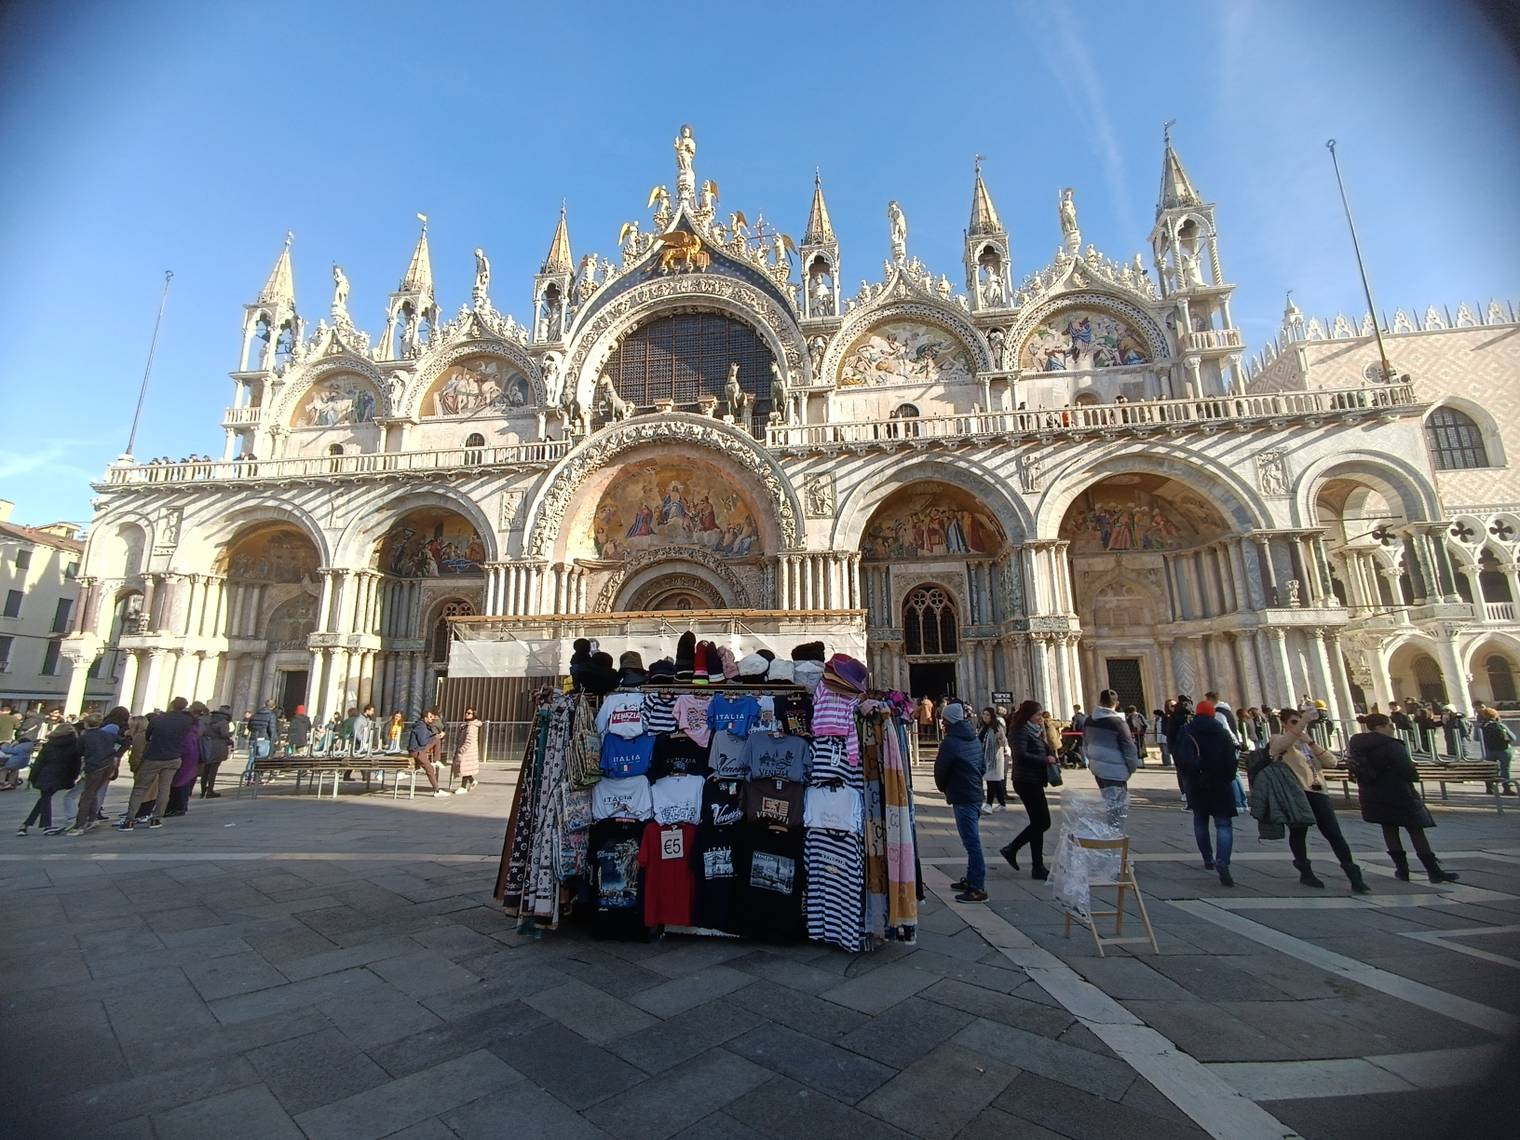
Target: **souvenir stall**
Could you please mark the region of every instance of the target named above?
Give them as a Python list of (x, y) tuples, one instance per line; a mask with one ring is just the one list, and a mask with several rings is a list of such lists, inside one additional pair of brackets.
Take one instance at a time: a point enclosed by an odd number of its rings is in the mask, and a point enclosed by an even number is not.
[(526, 751), (505, 838), (496, 895), (527, 933), (555, 929), (563, 922), (584, 922), (599, 938), (646, 939), (663, 931), (746, 937), (777, 943), (809, 939), (858, 953), (886, 940), (914, 941), (920, 891), (907, 749), (911, 706), (906, 694), (871, 691), (864, 664), (845, 654), (827, 655), (823, 642), (799, 643), (788, 660), (762, 650), (744, 656), (686, 633), (673, 654), (645, 667), (640, 653), (627, 650), (618, 661), (584, 638), (575, 644), (568, 692), (541, 693), (534, 737)]

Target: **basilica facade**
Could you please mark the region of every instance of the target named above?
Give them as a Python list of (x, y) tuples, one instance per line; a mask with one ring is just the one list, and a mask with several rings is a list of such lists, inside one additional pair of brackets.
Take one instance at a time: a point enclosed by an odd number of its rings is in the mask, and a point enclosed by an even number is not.
[(440, 676), (562, 674), (575, 636), (665, 653), (689, 625), (745, 650), (822, 639), (867, 657), (875, 686), (986, 701), (999, 690), (1065, 710), (1109, 684), (1146, 709), (1175, 693), (1217, 689), (1242, 705), (1315, 695), (1339, 718), (1394, 698), (1515, 701), (1520, 490), (1508, 456), (1520, 453), (1520, 428), (1491, 414), (1520, 381), (1520, 330), (1513, 307), (1492, 303), (1381, 322), (1307, 319), (1290, 303), (1279, 335), (1247, 362), (1214, 213), (1168, 140), (1146, 253), (1111, 258), (1083, 241), (1074, 192), (1052, 186), (1054, 257), (1033, 272), (1014, 273), (1011, 240), (978, 167), (956, 280), (915, 251), (903, 207), (885, 204), (885, 262), (850, 274), (839, 242), (817, 177), (800, 240), (753, 221), (698, 174), (697, 138), (685, 127), (675, 139), (675, 180), (648, 193), (648, 214), (622, 225), (613, 254), (575, 256), (563, 210), (521, 320), (495, 306), (489, 258), (478, 249), (470, 303), (448, 317), (436, 297), (425, 219), (382, 330), (372, 338), (349, 317), (347, 276), (335, 266), (331, 306), (313, 328), (297, 309), (290, 240), (247, 311), (221, 459), (114, 464), (98, 483), (74, 632), (62, 646), (80, 691), (90, 668), (116, 678), (123, 704), (146, 711), (180, 695), (247, 709), (268, 696), (319, 715), (365, 703), (412, 712), (436, 699)]

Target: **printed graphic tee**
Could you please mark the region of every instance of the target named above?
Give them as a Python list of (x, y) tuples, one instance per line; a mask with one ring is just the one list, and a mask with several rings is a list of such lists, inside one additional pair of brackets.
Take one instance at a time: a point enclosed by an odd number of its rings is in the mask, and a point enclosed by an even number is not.
[(708, 709), (708, 725), (715, 730), (726, 731), (737, 737), (743, 738), (749, 734), (752, 725), (759, 719), (760, 709), (758, 701), (753, 696), (731, 696), (724, 694), (711, 699)]
[(775, 829), (796, 828), (802, 823), (803, 813), (804, 787), (799, 783), (782, 779), (751, 780), (746, 784), (744, 796), (746, 820), (752, 824), (759, 824)]
[(807, 742), (800, 737), (792, 736), (773, 737), (762, 733), (752, 733), (746, 743), (747, 766), (751, 778), (776, 778), (800, 782), (806, 779)]
[(745, 779), (750, 775), (747, 760), (747, 740), (721, 729), (713, 734), (710, 755), (710, 764), (713, 773), (719, 777)]
[(701, 812), (701, 826), (706, 827), (728, 828), (741, 823), (744, 818), (744, 805), (743, 801), (744, 783), (738, 780), (713, 778), (705, 781)]
[(591, 877), (590, 888), (593, 905), (592, 927), (595, 935), (603, 938), (636, 939), (646, 936), (639, 858), (645, 824), (616, 821), (604, 821), (593, 825), (590, 832), (588, 863)]
[(605, 736), (610, 733), (625, 738), (635, 737), (644, 732), (642, 713), (644, 695), (637, 692), (614, 692), (604, 698), (596, 720), (597, 729)]
[(602, 779), (592, 788), (593, 815), (596, 820), (619, 818), (643, 821), (651, 818), (653, 809), (650, 783), (645, 777), (638, 776), (619, 779)]
[(806, 791), (804, 807), (804, 825), (811, 829), (824, 829), (859, 834), (862, 826), (862, 797), (860, 792), (851, 788), (830, 788), (808, 787)]
[(610, 733), (603, 737), (600, 761), (600, 767), (603, 773), (614, 778), (641, 776), (649, 771), (656, 738), (643, 734), (629, 738)]
[(651, 789), (655, 822), (662, 824), (689, 823), (694, 825), (700, 822), (705, 782), (701, 776), (691, 775), (672, 775), (656, 780)]
[(775, 716), (779, 728), (790, 734), (804, 736), (811, 736), (812, 726), (813, 703), (811, 697), (805, 693), (777, 695), (774, 700)]
[(657, 778), (673, 774), (685, 774), (706, 775), (710, 770), (707, 747), (684, 735), (663, 735), (655, 737), (651, 773)]
[(666, 826), (651, 821), (645, 827), (638, 856), (638, 865), (644, 869), (644, 898), (643, 919), (646, 926), (691, 925), (694, 888), (693, 860), (696, 828), (688, 822)]
[(737, 843), (742, 834), (744, 783), (737, 780), (708, 779), (705, 783), (700, 825), (697, 834), (696, 888), (694, 910), (694, 925), (735, 934), (738, 930), (734, 902), (736, 888)]
[(708, 724), (707, 711), (712, 696), (686, 693), (678, 697), (675, 703), (674, 710), (679, 729), (700, 745), (707, 746), (711, 737), (711, 729)]
[(739, 861), (739, 884), (735, 899), (735, 910), (744, 933), (754, 938), (774, 942), (788, 942), (798, 939), (803, 934), (802, 898), (803, 880), (803, 834), (801, 830), (773, 831), (763, 826), (746, 824), (742, 830), (743, 845)]

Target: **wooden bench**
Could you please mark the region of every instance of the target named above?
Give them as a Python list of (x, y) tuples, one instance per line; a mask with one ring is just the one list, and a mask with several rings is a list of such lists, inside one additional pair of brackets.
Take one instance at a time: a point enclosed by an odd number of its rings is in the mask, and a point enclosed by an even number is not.
[[(1504, 813), (1497, 763), (1484, 761), (1459, 760), (1448, 763), (1416, 759), (1417, 781), (1424, 797), (1426, 783), (1438, 784), (1442, 801), (1449, 799), (1446, 784), (1481, 783), (1494, 800), (1494, 805), (1499, 815)], [(1344, 766), (1338, 766), (1334, 771), (1326, 773), (1327, 779), (1340, 782), (1346, 799), (1351, 797), (1350, 786), (1354, 781)]]
[(371, 789), (373, 775), (380, 774), (382, 791), (387, 773), (396, 774), (392, 784), (393, 798), (398, 797), (402, 779), (409, 776), (409, 798), (414, 798), (418, 770), (408, 754), (373, 753), (367, 756), (319, 755), (271, 757), (254, 761), (244, 772), (238, 786), (238, 796), (246, 787), (256, 799), (261, 785), (282, 774), (289, 773), (295, 775), (295, 788), (299, 793), (302, 776), (311, 776), (314, 793), (320, 798), (328, 776), (332, 777), (332, 797), (337, 798), (344, 772), (363, 772), (367, 792)]

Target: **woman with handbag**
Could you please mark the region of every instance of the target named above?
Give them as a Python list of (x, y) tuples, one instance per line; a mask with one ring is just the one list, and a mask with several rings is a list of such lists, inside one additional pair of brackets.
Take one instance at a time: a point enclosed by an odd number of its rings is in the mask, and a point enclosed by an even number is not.
[(1395, 878), (1407, 882), (1411, 878), (1408, 857), (1401, 843), (1400, 828), (1407, 830), (1416, 853), (1431, 883), (1455, 882), (1460, 876), (1442, 869), (1424, 832), (1436, 825), (1417, 788), (1418, 772), (1388, 715), (1373, 712), (1364, 718), (1366, 730), (1351, 737), (1346, 748), (1347, 765), (1356, 782), (1363, 821), (1380, 825), (1388, 854), (1395, 867)]
[(1052, 823), (1045, 792), (1046, 785), (1061, 783), (1059, 764), (1047, 738), (1044, 713), (1039, 703), (1033, 700), (1025, 700), (1016, 710), (1010, 723), (1009, 742), (1013, 754), (1012, 777), (1014, 788), (1028, 815), (1028, 824), (1000, 853), (1015, 871), (1019, 870), (1017, 856), (1020, 849), (1028, 844), (1032, 858), (1031, 877), (1040, 880), (1048, 878), (1049, 872), (1043, 861), (1043, 836)]

